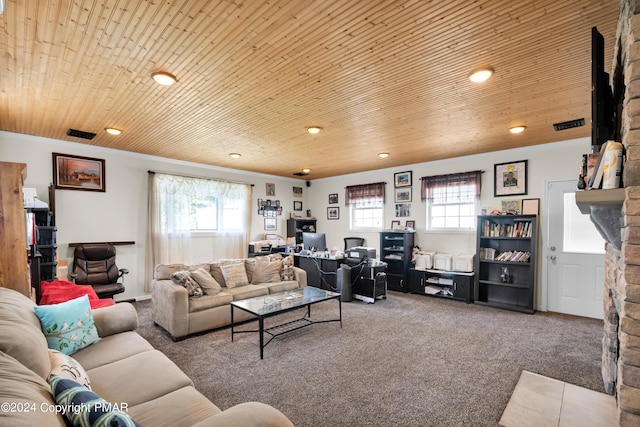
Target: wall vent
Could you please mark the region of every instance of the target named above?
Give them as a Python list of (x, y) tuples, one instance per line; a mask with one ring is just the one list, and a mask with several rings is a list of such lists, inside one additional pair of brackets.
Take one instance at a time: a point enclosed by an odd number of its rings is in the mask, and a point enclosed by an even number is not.
[(560, 131), (583, 126), (585, 125), (585, 119), (583, 118), (579, 118), (581, 119), (577, 119), (569, 121), (553, 124), (553, 126), (556, 131)]
[(93, 133), (69, 128), (67, 132), (67, 135), (71, 136), (90, 140), (94, 138), (97, 134)]

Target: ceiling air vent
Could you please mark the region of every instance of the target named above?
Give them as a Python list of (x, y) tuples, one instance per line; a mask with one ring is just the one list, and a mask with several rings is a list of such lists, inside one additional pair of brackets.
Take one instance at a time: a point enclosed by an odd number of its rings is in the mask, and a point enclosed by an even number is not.
[(96, 135), (95, 133), (87, 132), (69, 128), (67, 132), (67, 135), (71, 136), (90, 140), (94, 138)]
[(295, 176), (305, 176), (309, 174), (307, 173), (301, 172), (297, 172), (292, 174)]
[(579, 119), (572, 120), (570, 121), (553, 124), (553, 126), (556, 131), (560, 131), (583, 126), (585, 125), (585, 121), (584, 117)]

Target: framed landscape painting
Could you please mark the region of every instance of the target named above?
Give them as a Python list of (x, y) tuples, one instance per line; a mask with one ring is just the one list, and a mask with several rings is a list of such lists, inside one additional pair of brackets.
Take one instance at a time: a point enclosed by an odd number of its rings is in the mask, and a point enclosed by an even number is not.
[(106, 192), (105, 177), (105, 161), (101, 159), (86, 157), (57, 153), (53, 153), (53, 181), (55, 189), (61, 189)]

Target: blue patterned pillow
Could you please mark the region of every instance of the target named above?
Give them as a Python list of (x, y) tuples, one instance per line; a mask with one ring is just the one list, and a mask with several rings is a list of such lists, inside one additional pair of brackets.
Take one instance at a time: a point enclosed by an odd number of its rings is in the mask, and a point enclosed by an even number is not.
[(100, 339), (97, 332), (91, 310), (88, 295), (83, 296), (60, 304), (35, 306), (34, 310), (40, 321), (42, 330), (47, 340), (48, 347), (69, 355), (91, 344), (96, 342)]
[(95, 393), (75, 381), (52, 374), (49, 378), (49, 381), (56, 404), (66, 408), (65, 418), (75, 427), (141, 427), (132, 418), (119, 408), (126, 410), (121, 403), (119, 407), (108, 402)]

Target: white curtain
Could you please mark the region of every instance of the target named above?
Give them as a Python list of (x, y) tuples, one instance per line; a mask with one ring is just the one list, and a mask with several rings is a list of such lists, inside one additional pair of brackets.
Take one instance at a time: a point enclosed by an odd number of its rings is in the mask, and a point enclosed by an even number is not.
[(146, 255), (146, 270), (145, 291), (148, 292), (155, 266), (162, 263), (177, 263), (192, 264), (190, 215), (193, 201), (205, 199), (214, 195), (218, 202), (218, 228), (212, 232), (211, 242), (214, 258), (243, 258), (249, 243), (251, 186), (247, 184), (202, 178), (190, 177), (150, 172), (148, 183), (148, 225)]

